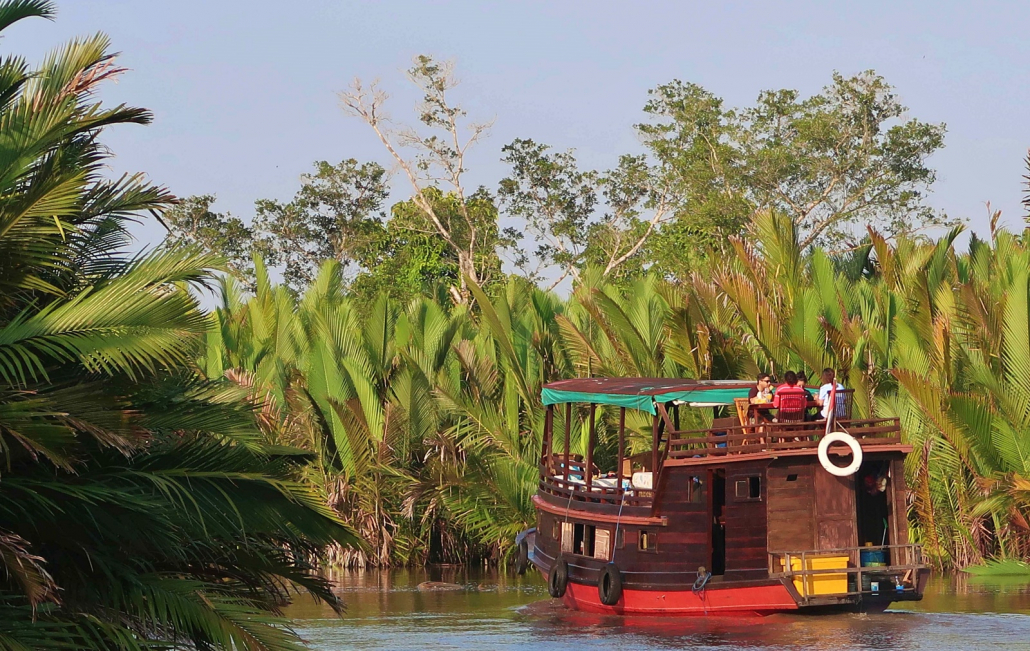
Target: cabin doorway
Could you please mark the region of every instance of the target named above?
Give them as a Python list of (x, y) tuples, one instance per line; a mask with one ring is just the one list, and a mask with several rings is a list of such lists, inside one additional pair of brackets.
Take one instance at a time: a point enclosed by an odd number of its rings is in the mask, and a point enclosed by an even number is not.
[(892, 543), (889, 536), (889, 510), (888, 493), (889, 461), (866, 460), (862, 463), (856, 476), (855, 488), (856, 492), (858, 546), (875, 546), (888, 545)]
[(726, 499), (726, 483), (724, 471), (718, 470), (709, 472), (710, 500), (710, 533), (712, 556), (711, 554), (710, 570), (713, 575), (721, 576), (725, 573), (726, 555), (725, 509)]

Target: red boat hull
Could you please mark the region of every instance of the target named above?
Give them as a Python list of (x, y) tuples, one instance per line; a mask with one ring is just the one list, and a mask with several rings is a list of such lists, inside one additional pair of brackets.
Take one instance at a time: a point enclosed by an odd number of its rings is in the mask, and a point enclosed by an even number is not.
[(597, 587), (569, 582), (563, 600), (566, 606), (579, 611), (612, 615), (700, 615), (763, 616), (779, 612), (798, 611), (798, 605), (783, 585), (768, 585), (708, 590), (696, 593), (691, 590), (676, 590), (660, 591), (624, 589), (619, 602), (613, 606), (601, 604)]

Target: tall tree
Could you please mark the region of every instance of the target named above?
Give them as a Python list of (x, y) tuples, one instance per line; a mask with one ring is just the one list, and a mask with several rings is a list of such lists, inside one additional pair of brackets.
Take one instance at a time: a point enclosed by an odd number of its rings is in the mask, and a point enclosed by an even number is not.
[(373, 162), (360, 163), (354, 159), (348, 159), (334, 165), (322, 160), (315, 163), (315, 173), (301, 176), (301, 187), (292, 201), (285, 204), (272, 200), (257, 200), (254, 227), (258, 234), (257, 245), (269, 264), (282, 268), (285, 281), (298, 291), (312, 282), (323, 261), (332, 260), (337, 262), (342, 273), (354, 266), (357, 250), (367, 245), (381, 229), (384, 220), (383, 203), (388, 195), (388, 176), (384, 168)]
[(803, 100), (795, 89), (761, 92), (755, 106), (742, 109), (725, 109), (722, 100), (695, 84), (674, 81), (654, 88), (645, 110), (653, 119), (636, 127), (652, 155), (669, 166), (681, 201), (678, 218), (694, 228), (726, 234), (738, 233), (756, 211), (771, 208), (790, 216), (799, 229), (803, 249), (818, 241), (835, 248), (862, 236), (868, 223), (889, 237), (951, 223), (926, 205), (925, 196), (936, 175), (926, 164), (927, 158), (943, 146), (944, 125), (904, 118), (906, 110), (887, 81), (870, 70), (850, 78), (835, 73), (831, 84), (817, 95)]
[[(405, 301), (416, 297), (434, 295), (438, 286), (448, 288), (460, 286), (460, 264), (454, 249), (437, 235), (434, 228), (425, 217), (425, 213), (412, 198), (392, 206), (390, 219), (370, 233), (355, 254), (362, 269), (353, 280), (350, 291), (368, 297), (382, 292)], [(477, 190), (462, 203), (455, 193), (444, 194), (436, 188), (429, 188), (424, 195), (439, 216), (448, 222), (460, 224), (466, 214), (489, 233), (496, 234), (497, 210), (491, 195), (483, 189)], [(497, 278), (501, 276), (500, 259), (492, 248), (476, 249), (474, 261), (483, 278)]]
[(238, 280), (248, 283), (252, 281), (253, 273), (252, 257), (255, 235), (252, 229), (240, 219), (228, 213), (217, 213), (211, 209), (216, 200), (215, 195), (199, 195), (178, 201), (157, 218), (168, 230), (169, 243), (197, 246), (222, 256), (226, 261), (228, 271)]
[[(581, 171), (572, 152), (551, 152), (549, 146), (525, 139), (517, 139), (502, 148), (503, 161), (511, 166), (511, 175), (501, 180), (498, 193), (501, 204), (507, 214), (520, 220), (525, 226), (508, 228), (508, 234), (514, 244), (517, 266), (523, 269), (529, 279), (538, 282), (545, 267), (555, 267), (559, 275), (552, 288), (569, 276), (578, 281), (587, 242), (587, 228), (598, 202), (598, 181), (596, 173)], [(536, 245), (531, 257), (522, 247), (528, 233)]]
[[(374, 83), (366, 87), (357, 79), (340, 97), (347, 113), (361, 119), (373, 130), (411, 185), (413, 192), (412, 201), (423, 214), (426, 224), (445, 242), (457, 258), (460, 275), (452, 291), (457, 301), (466, 301), (469, 297), (466, 279), (478, 284), (489, 282), (497, 247), (504, 243), (495, 218), (484, 220), (485, 214), (475, 209), (464, 181), (468, 151), (488, 133), (489, 123), (467, 122), (467, 112), (451, 101), (449, 94), (457, 85), (452, 63), (437, 61), (427, 55), (419, 55), (408, 72), (409, 79), (424, 96), (416, 111), (424, 131), (411, 127), (393, 129), (383, 113), (388, 96)], [(434, 198), (434, 189), (440, 187), (456, 197), (455, 213), (442, 214)], [(404, 154), (403, 148), (410, 148), (415, 153), (410, 158)]]
[[(637, 273), (645, 266), (648, 240), (674, 215), (671, 195), (660, 166), (651, 166), (644, 156), (621, 156), (616, 167), (606, 172), (581, 171), (572, 152), (550, 152), (550, 147), (530, 140), (518, 139), (503, 148), (503, 161), (511, 165), (511, 174), (500, 182), (499, 198), (508, 215), (522, 221), (524, 226), (506, 228), (507, 245), (515, 251), (515, 263), (534, 281), (542, 280), (546, 268), (555, 270), (556, 279), (549, 281), (552, 288), (571, 276), (577, 283), (586, 266), (598, 267), (602, 276), (625, 274), (633, 260)], [(536, 247), (531, 256), (523, 247), (527, 234)]]

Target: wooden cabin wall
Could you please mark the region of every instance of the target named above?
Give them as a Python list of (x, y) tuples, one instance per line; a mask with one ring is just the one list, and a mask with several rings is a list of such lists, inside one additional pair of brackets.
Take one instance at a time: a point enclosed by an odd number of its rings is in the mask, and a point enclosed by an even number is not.
[[(663, 570), (668, 566), (667, 571), (695, 571), (701, 566), (709, 567), (710, 551), (708, 518), (708, 493), (710, 489), (706, 470), (698, 468), (669, 467), (665, 469), (661, 480), (663, 490), (659, 491), (660, 501), (656, 506), (656, 513), (668, 517), (668, 526), (659, 528), (658, 551), (660, 555)], [(700, 484), (694, 483), (694, 476), (702, 480)], [(639, 560), (647, 562), (642, 553)], [(693, 492), (700, 485), (700, 492)]]
[[(755, 578), (766, 575), (768, 570), (767, 541), (767, 519), (766, 506), (768, 498), (766, 472), (766, 464), (731, 464), (726, 471), (726, 504), (725, 508), (726, 560), (725, 575), (727, 579)], [(757, 498), (738, 496), (737, 482), (748, 482), (753, 477), (760, 477), (759, 494)]]
[(816, 548), (814, 511), (815, 507), (815, 473), (820, 469), (809, 461), (783, 461), (774, 463), (767, 469), (767, 509), (768, 547), (769, 551), (783, 551), (810, 550)]

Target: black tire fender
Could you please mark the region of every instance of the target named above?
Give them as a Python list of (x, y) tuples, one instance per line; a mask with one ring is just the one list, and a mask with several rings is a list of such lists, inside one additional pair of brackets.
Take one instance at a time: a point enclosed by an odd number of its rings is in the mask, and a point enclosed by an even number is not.
[(604, 566), (601, 570), (598, 581), (598, 592), (600, 600), (604, 605), (613, 606), (618, 603), (622, 596), (622, 581), (621, 572), (612, 561)]
[(552, 566), (548, 575), (548, 593), (553, 598), (562, 598), (566, 592), (569, 572), (568, 564), (560, 555)]
[(529, 561), (528, 554), (529, 556), (528, 543), (524, 538), (518, 542), (515, 566), (514, 568), (517, 575), (524, 575), (528, 569)]

